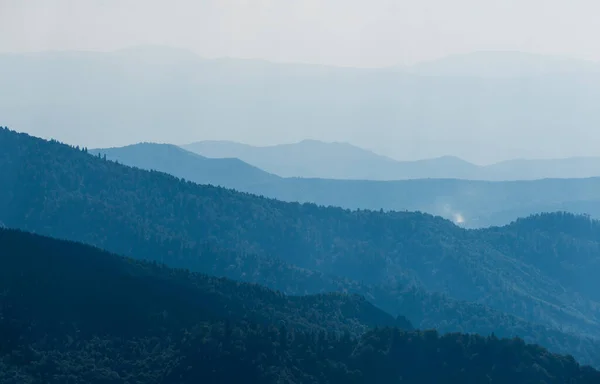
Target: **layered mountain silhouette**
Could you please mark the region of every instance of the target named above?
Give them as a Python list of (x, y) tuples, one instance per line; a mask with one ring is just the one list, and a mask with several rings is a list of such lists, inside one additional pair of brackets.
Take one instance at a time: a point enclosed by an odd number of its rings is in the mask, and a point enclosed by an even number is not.
[[(479, 53), (464, 57), (447, 58), (436, 64), (425, 64), (408, 70), (340, 68), (314, 65), (271, 63), (258, 60), (204, 59), (187, 51), (152, 47), (145, 47), (112, 52), (55, 52), (0, 55), (0, 83), (3, 89), (0, 106), (3, 123), (43, 137), (51, 137), (87, 147), (112, 147), (144, 140), (156, 142), (189, 143), (198, 139), (232, 139), (249, 143), (271, 143), (296, 142), (308, 137), (320, 140), (341, 140), (362, 145), (395, 158), (408, 159), (435, 158), (449, 154), (484, 164), (512, 158), (541, 158), (597, 155), (595, 132), (590, 128), (600, 125), (600, 112), (596, 106), (600, 93), (600, 76), (594, 65), (578, 61), (541, 57), (531, 60), (516, 52)], [(477, 75), (478, 68), (491, 72)]]
[[(156, 170), (168, 173), (194, 181), (203, 180), (203, 184), (231, 187), (232, 183), (236, 185), (249, 187), (255, 184), (268, 183), (281, 178), (263, 171), (236, 158), (211, 159), (192, 153), (174, 145), (164, 144), (142, 143), (119, 148), (93, 149), (88, 152), (92, 154), (101, 154), (112, 160), (116, 160), (128, 165), (144, 169)], [(196, 179), (191, 179), (182, 175), (195, 175)]]
[(296, 143), (260, 147), (225, 141), (206, 141), (183, 145), (182, 148), (210, 158), (237, 158), (264, 170), (285, 177), (321, 178), (338, 179), (371, 180), (389, 181), (394, 180), (434, 178), (480, 180), (494, 181), (529, 180), (549, 178), (579, 178), (600, 176), (600, 157), (577, 157), (561, 159), (519, 159), (504, 161), (485, 166), (476, 165), (453, 156), (446, 156), (416, 161), (398, 161), (346, 143), (329, 143), (312, 140), (306, 140)]
[[(353, 209), (409, 211), (421, 211), (446, 218), (462, 226), (472, 228), (507, 224), (518, 218), (544, 212), (566, 211), (575, 213), (588, 214), (594, 218), (600, 218), (600, 178), (570, 179), (550, 179), (526, 181), (494, 182), (450, 179), (427, 179), (396, 181), (343, 180), (299, 178), (283, 178), (267, 173), (236, 159), (224, 158), (208, 158), (196, 155), (169, 144), (141, 144), (124, 147), (94, 150), (89, 152), (105, 154), (108, 159), (144, 169), (162, 171), (201, 184), (212, 184), (290, 202), (308, 202), (326, 206), (336, 206)], [(264, 151), (256, 148), (263, 156), (259, 159), (252, 147), (222, 144), (226, 147), (233, 148), (230, 152), (220, 151), (224, 157), (238, 154), (258, 164), (262, 160), (285, 168), (285, 160), (277, 161), (271, 159), (301, 160), (300, 155), (307, 156), (317, 170), (318, 161), (311, 157), (308, 151), (303, 152), (280, 146)], [(369, 164), (359, 149), (346, 152), (353, 154), (354, 161)], [(523, 170), (527, 161), (514, 161), (511, 166)], [(379, 160), (373, 155), (371, 164)], [(214, 156), (214, 152), (208, 151), (207, 155)], [(209, 143), (210, 148), (220, 147)]]
[(233, 142), (217, 141), (199, 142), (181, 146), (183, 148), (210, 158), (221, 158), (230, 157), (237, 158), (272, 173), (285, 177), (380, 180), (451, 177), (466, 178), (477, 173), (478, 167), (460, 159), (448, 156), (434, 159), (406, 162), (399, 162), (387, 157), (378, 155), (374, 153), (346, 143), (327, 143), (314, 140), (304, 140), (297, 143), (263, 147), (250, 146)]
[[(245, 320), (266, 325), (285, 325), (302, 330), (346, 332), (357, 337), (373, 327), (402, 326), (406, 331), (413, 328), (406, 320), (400, 322), (359, 296), (334, 293), (318, 295), (288, 297), (255, 284), (242, 283), (181, 270), (171, 270), (160, 264), (143, 262), (125, 258), (82, 244), (52, 239), (14, 230), (0, 229), (0, 243), (4, 251), (0, 258), (3, 290), (9, 290), (8, 302), (12, 311), (24, 311), (34, 322), (38, 316), (59, 321), (78, 312), (78, 316), (87, 317), (85, 325), (97, 327), (96, 332), (108, 330), (111, 324), (118, 323), (129, 326), (151, 320), (154, 314), (163, 311), (189, 323), (180, 325), (190, 327), (202, 321), (229, 319), (236, 322)], [(94, 308), (90, 301), (102, 301), (104, 296), (111, 299), (105, 304), (113, 308)], [(18, 300), (37, 302), (35, 307)], [(163, 321), (170, 321), (165, 315)], [(49, 311), (42, 314), (36, 311)]]
[(553, 351), (574, 354), (580, 361), (596, 365), (600, 349), (595, 338), (600, 328), (600, 315), (598, 311), (597, 258), (600, 241), (599, 223), (588, 218), (565, 214), (547, 214), (520, 220), (509, 226), (474, 231), (462, 229), (446, 220), (422, 213), (359, 211), (320, 207), (313, 204), (288, 203), (212, 186), (203, 186), (160, 172), (132, 168), (54, 141), (47, 141), (2, 128), (0, 133), (0, 215), (7, 226), (54, 237), (83, 242), (134, 258), (152, 260), (180, 268), (257, 283), (292, 294), (305, 294), (333, 291), (359, 293), (379, 307), (394, 315), (404, 315), (417, 327), (434, 327), (441, 330), (519, 336), (547, 347)]
[[(56, 52), (0, 54), (0, 112), (5, 122), (40, 137), (0, 128), (0, 384), (284, 383), (301, 384), (496, 383), (596, 384), (600, 382), (600, 220), (600, 167), (594, 127), (600, 124), (600, 64), (565, 57), (507, 52), (475, 52), (405, 67), (362, 69), (235, 59), (206, 59), (186, 50), (157, 46), (142, 46), (110, 52)], [(150, 142), (118, 147), (142, 139)]]

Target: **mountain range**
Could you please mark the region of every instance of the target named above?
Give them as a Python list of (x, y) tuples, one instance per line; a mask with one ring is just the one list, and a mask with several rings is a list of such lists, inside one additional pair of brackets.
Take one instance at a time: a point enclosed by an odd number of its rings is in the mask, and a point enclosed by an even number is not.
[[(313, 203), (326, 206), (337, 206), (350, 209), (360, 209), (406, 211), (420, 211), (444, 217), (464, 227), (475, 228), (509, 224), (518, 218), (545, 212), (564, 211), (589, 215), (594, 218), (600, 218), (600, 178), (562, 179), (493, 182), (451, 179), (427, 179), (396, 181), (344, 180), (300, 178), (283, 178), (265, 172), (239, 160), (227, 158), (208, 158), (194, 154), (170, 144), (143, 143), (119, 148), (90, 150), (89, 153), (106, 155), (108, 159), (144, 169), (161, 171), (196, 183), (220, 186), (290, 202)], [(325, 163), (330, 164), (334, 160), (320, 158)], [(294, 151), (289, 150), (288, 160), (292, 158)], [(272, 160), (273, 165), (284, 163)], [(283, 159), (285, 151), (282, 147), (281, 154)]]
[[(447, 58), (423, 67), (422, 71), (436, 75), (419, 74), (418, 66), (405, 71), (397, 68), (361, 69), (234, 59), (205, 59), (183, 50), (142, 47), (111, 52), (55, 52), (0, 55), (0, 112), (4, 123), (39, 136), (90, 147), (120, 146), (144, 140), (155, 142), (188, 143), (199, 140), (233, 140), (260, 145), (298, 141), (308, 138), (325, 141), (342, 140), (370, 148), (393, 158), (414, 159), (435, 158), (449, 154), (482, 165), (515, 158), (549, 158), (598, 155), (594, 127), (600, 123), (596, 100), (600, 99), (600, 75), (595, 65), (566, 59), (558, 66), (554, 57), (525, 58), (516, 52), (478, 53), (459, 59)], [(463, 76), (474, 67), (488, 69), (488, 62), (496, 63), (490, 74)], [(529, 65), (530, 61), (542, 63)]]
[(75, 384), (131, 382), (173, 384), (250, 382), (297, 383), (395, 383), (399, 381), (413, 383), (434, 382), (439, 383), (495, 381), (499, 383), (532, 382), (592, 384), (600, 380), (600, 372), (580, 365), (570, 356), (557, 356), (536, 345), (526, 345), (521, 338), (503, 339), (460, 334), (439, 335), (436, 331), (412, 331), (410, 323), (396, 321), (361, 298), (342, 294), (290, 297), (258, 286), (167, 268), (162, 265), (123, 258), (89, 246), (39, 236), (24, 232), (0, 229), (0, 290), (0, 382), (8, 384), (26, 383)]
[(504, 51), (460, 54), (414, 65), (379, 68), (350, 68), (241, 59), (207, 59), (180, 48), (141, 46), (109, 52), (76, 52), (0, 53), (0, 116), (27, 134), (0, 127), (0, 384), (193, 384), (199, 383), (312, 384), (600, 383), (600, 167), (594, 127), (600, 123), (600, 63), (563, 57)]
[(299, 143), (260, 147), (225, 141), (206, 141), (183, 145), (182, 148), (210, 158), (237, 158), (271, 173), (284, 177), (323, 178), (336, 179), (375, 180), (387, 181), (409, 179), (436, 178), (496, 181), (519, 180), (530, 180), (548, 178), (580, 178), (600, 176), (600, 157), (576, 157), (560, 159), (517, 159), (504, 161), (485, 166), (473, 164), (456, 157), (450, 156), (414, 161), (398, 161), (346, 143), (327, 143), (314, 140), (304, 140)]
[(600, 222), (570, 214), (544, 214), (519, 220), (508, 226), (479, 230), (462, 229), (444, 219), (417, 212), (350, 211), (339, 208), (284, 202), (216, 187), (200, 185), (161, 172), (136, 169), (104, 159), (101, 154), (91, 155), (87, 150), (2, 129), (0, 135), (0, 219), (9, 227), (63, 239), (82, 242), (130, 257), (156, 261), (174, 267), (261, 284), (288, 294), (312, 294), (330, 291), (358, 293), (394, 316), (403, 315), (418, 328), (435, 327), (441, 332), (496, 333), (500, 336), (519, 336), (547, 347), (553, 352), (570, 353), (580, 361), (598, 366), (600, 317), (598, 312), (597, 257), (600, 246)]

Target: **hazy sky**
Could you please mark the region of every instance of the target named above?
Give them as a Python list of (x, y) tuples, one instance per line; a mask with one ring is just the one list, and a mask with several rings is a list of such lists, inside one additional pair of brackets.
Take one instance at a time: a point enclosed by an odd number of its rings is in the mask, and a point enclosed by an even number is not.
[(240, 57), (353, 66), (380, 66), (434, 59), (448, 54), (482, 50), (515, 50), (542, 53), (563, 54), (600, 61), (600, 46), (597, 42), (600, 26), (597, 20), (600, 4), (597, 0), (59, 0), (0, 0), (0, 51), (25, 51), (78, 49), (93, 50), (110, 50), (138, 44), (163, 44), (188, 48), (205, 57)]
[[(227, 139), (256, 144), (273, 144), (309, 138), (330, 141), (346, 141), (404, 159), (429, 157), (449, 154), (484, 163), (515, 157), (556, 157), (599, 154), (597, 144), (600, 115), (596, 106), (600, 87), (600, 77), (573, 78), (569, 81), (508, 83), (494, 87), (472, 80), (463, 97), (444, 96), (460, 94), (466, 83), (420, 83), (423, 87), (404, 93), (381, 86), (382, 92), (335, 94), (337, 83), (331, 79), (328, 90), (333, 96), (320, 100), (319, 108), (310, 103), (317, 98), (293, 95), (295, 102), (286, 104), (286, 98), (275, 98), (280, 108), (271, 110), (273, 100), (267, 98), (244, 102), (244, 93), (229, 101), (235, 113), (221, 113), (219, 108), (198, 112), (203, 95), (199, 86), (196, 90), (199, 100), (165, 98), (161, 88), (171, 92), (170, 83), (160, 84), (155, 71), (149, 79), (155, 93), (136, 95), (137, 89), (146, 89), (141, 75), (130, 77), (135, 89), (118, 93), (125, 102), (100, 97), (110, 83), (115, 90), (124, 83), (113, 84), (110, 76), (97, 83), (62, 73), (61, 93), (47, 97), (53, 77), (42, 77), (24, 87), (27, 77), (19, 79), (7, 71), (3, 79), (14, 86), (13, 94), (0, 103), (4, 123), (15, 129), (92, 147), (122, 145), (140, 141), (185, 142), (208, 139)], [(362, 67), (410, 64), (458, 53), (500, 50), (562, 55), (600, 61), (600, 23), (596, 22), (600, 9), (599, 0), (0, 0), (0, 53), (54, 50), (92, 50), (107, 51), (145, 44), (164, 45), (189, 49), (204, 57), (260, 58), (274, 61), (299, 62)], [(140, 100), (161, 108), (136, 110)], [(96, 107), (111, 111), (89, 121)], [(355, 109), (353, 102), (364, 98), (364, 103)], [(75, 88), (84, 95), (70, 96)], [(185, 86), (177, 91), (188, 96)], [(352, 91), (352, 81), (343, 84)], [(261, 110), (257, 100), (266, 100)], [(375, 82), (368, 89), (382, 85)], [(302, 94), (303, 87), (293, 88)], [(390, 99), (382, 98), (389, 91)]]

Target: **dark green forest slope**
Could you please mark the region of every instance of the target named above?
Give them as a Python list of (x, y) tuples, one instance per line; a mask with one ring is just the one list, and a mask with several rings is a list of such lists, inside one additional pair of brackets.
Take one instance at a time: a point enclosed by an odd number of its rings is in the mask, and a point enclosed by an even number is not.
[[(347, 332), (356, 336), (375, 326), (400, 326), (405, 329), (412, 329), (412, 324), (401, 317), (397, 319), (377, 308), (360, 296), (335, 293), (305, 296), (286, 296), (258, 285), (193, 273), (183, 269), (167, 269), (165, 265), (120, 257), (90, 246), (58, 240), (15, 230), (0, 229), (0, 246), (2, 253), (0, 273), (4, 306), (25, 310), (32, 320), (39, 318), (52, 319), (56, 316), (72, 316), (71, 310), (82, 311), (92, 319), (96, 318), (98, 330), (106, 331), (123, 316), (132, 328), (129, 332), (134, 332), (135, 325), (146, 320), (139, 317), (147, 310), (159, 315), (166, 324), (172, 318), (177, 319), (186, 311), (190, 321), (217, 318), (227, 318), (264, 324), (273, 323), (285, 323), (296, 328), (324, 331)], [(124, 302), (111, 301), (112, 308), (104, 314), (92, 304), (104, 295), (117, 297)], [(30, 300), (29, 307), (23, 307), (21, 302)]]
[[(513, 248), (497, 243), (498, 233), (464, 230), (443, 219), (419, 213), (389, 213), (323, 208), (315, 205), (285, 203), (214, 187), (196, 185), (159, 172), (142, 171), (106, 161), (60, 143), (46, 141), (7, 130), (0, 131), (0, 218), (7, 226), (91, 244), (125, 255), (162, 261), (169, 265), (261, 283), (288, 293), (301, 294), (330, 290), (333, 284), (341, 291), (359, 292), (377, 305), (394, 314), (404, 314), (418, 326), (433, 326), (442, 330), (519, 335), (560, 352), (570, 352), (582, 361), (597, 364), (598, 349), (595, 341), (571, 333), (598, 335), (598, 307), (591, 294), (575, 285), (564, 284), (537, 265), (538, 259), (530, 257), (547, 235), (545, 229), (547, 218), (536, 218), (535, 229), (522, 234)], [(591, 260), (595, 257), (597, 242), (566, 235), (555, 244), (554, 252), (578, 251), (578, 260)], [(205, 244), (231, 250), (235, 256), (229, 265), (215, 266), (214, 256), (203, 251)], [(480, 304), (523, 318), (531, 323), (500, 314)], [(285, 280), (278, 277), (275, 267), (291, 274)], [(474, 301), (478, 305), (468, 305), (453, 299)], [(512, 230), (499, 228), (499, 234), (510, 235)]]
[(440, 336), (434, 331), (418, 332), (386, 327), (372, 330), (357, 338), (357, 327), (397, 324), (392, 317), (376, 309), (359, 297), (336, 294), (300, 297), (289, 297), (258, 286), (229, 281), (124, 258), (84, 245), (42, 237), (24, 232), (0, 229), (0, 382), (8, 384), (117, 383), (218, 383), (231, 382), (260, 383), (446, 383), (483, 382), (506, 383), (597, 383), (600, 373), (590, 368), (579, 366), (572, 358), (553, 354), (535, 345), (526, 345), (522, 340), (452, 334)]

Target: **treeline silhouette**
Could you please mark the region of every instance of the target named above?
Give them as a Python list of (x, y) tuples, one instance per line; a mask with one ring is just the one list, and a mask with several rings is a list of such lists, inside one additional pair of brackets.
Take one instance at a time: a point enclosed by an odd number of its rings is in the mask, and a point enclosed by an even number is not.
[[(0, 382), (9, 384), (32, 383), (62, 384), (133, 383), (333, 383), (541, 383), (597, 383), (600, 379), (600, 371), (578, 365), (573, 358), (552, 354), (538, 346), (525, 344), (522, 340), (455, 334), (441, 336), (435, 331), (413, 331), (396, 327), (397, 320), (370, 305), (360, 297), (337, 294), (300, 297), (289, 297), (256, 285), (235, 282), (118, 256), (86, 245), (53, 239), (15, 230), (0, 229)], [(365, 327), (376, 327), (364, 334)]]

